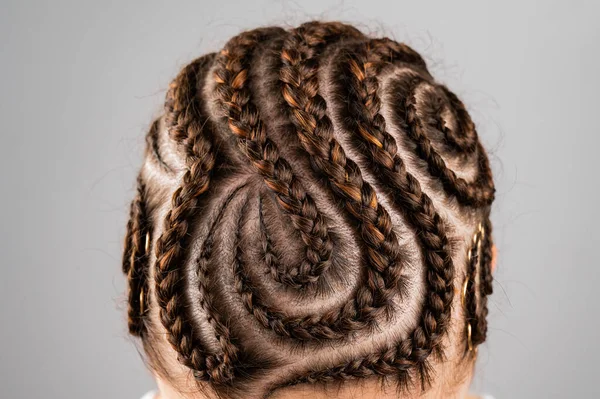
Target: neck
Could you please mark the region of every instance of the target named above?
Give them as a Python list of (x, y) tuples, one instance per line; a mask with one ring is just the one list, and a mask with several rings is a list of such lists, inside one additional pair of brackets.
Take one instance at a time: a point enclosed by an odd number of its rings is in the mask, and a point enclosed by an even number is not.
[[(457, 387), (454, 393), (442, 392), (435, 388), (431, 389), (424, 393), (409, 394), (400, 396), (393, 385), (382, 388), (382, 384), (377, 381), (364, 382), (358, 383), (350, 381), (340, 386), (329, 387), (305, 385), (294, 387), (290, 387), (275, 393), (269, 398), (274, 399), (299, 399), (303, 398), (320, 399), (345, 399), (350, 398), (373, 399), (397, 399), (401, 397), (403, 399), (435, 399), (443, 398), (448, 399), (478, 399), (478, 397), (468, 395), (469, 381)], [(186, 393), (178, 391), (167, 382), (157, 378), (157, 384), (159, 389), (159, 393), (155, 399), (217, 399), (217, 397), (210, 393), (205, 393), (198, 391)]]

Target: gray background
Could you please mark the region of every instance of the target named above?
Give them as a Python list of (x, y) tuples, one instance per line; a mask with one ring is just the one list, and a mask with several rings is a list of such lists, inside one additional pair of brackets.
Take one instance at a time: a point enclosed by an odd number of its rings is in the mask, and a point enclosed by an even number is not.
[(600, 49), (598, 1), (339, 1), (197, 1), (189, 2), (113, 1), (2, 1), (0, 12), (0, 99), (2, 195), (0, 302), (0, 398), (137, 398), (153, 384), (126, 332), (120, 254), (128, 203), (133, 194), (134, 175), (140, 162), (145, 130), (162, 105), (165, 89), (180, 67), (201, 53), (220, 48), (224, 41), (244, 28), (267, 24), (295, 24), (314, 17), (359, 23), (364, 29), (409, 43), (426, 57), (435, 75), (465, 100), (491, 153), (499, 192), (493, 215), (500, 256), (495, 293), (491, 300), (491, 334), (481, 353), (475, 388), (506, 398), (600, 397), (598, 328), (600, 272), (598, 266), (599, 180), (597, 175)]

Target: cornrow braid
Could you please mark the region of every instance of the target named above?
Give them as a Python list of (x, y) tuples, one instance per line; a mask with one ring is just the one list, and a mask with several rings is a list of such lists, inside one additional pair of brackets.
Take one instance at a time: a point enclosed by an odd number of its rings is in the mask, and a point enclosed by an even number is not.
[(146, 288), (150, 235), (150, 227), (148, 222), (145, 201), (145, 186), (141, 178), (138, 175), (137, 193), (131, 204), (129, 220), (127, 224), (123, 257), (122, 270), (127, 277), (128, 285), (128, 326), (130, 334), (137, 336), (141, 336), (145, 330), (144, 319), (145, 310), (147, 309), (145, 292), (147, 292)]
[(206, 131), (209, 127), (204, 121), (197, 98), (198, 77), (202, 69), (207, 67), (212, 56), (200, 58), (183, 69), (168, 93), (165, 108), (170, 137), (179, 143), (185, 142), (187, 168), (181, 179), (181, 184), (173, 194), (171, 202), (172, 208), (168, 211), (164, 221), (164, 229), (156, 244), (156, 273), (155, 280), (157, 301), (160, 308), (160, 319), (167, 332), (168, 340), (176, 351), (181, 362), (194, 371), (196, 378), (203, 380), (221, 376), (212, 373), (215, 364), (219, 364), (214, 355), (208, 354), (202, 343), (193, 333), (193, 328), (189, 321), (187, 300), (184, 294), (185, 288), (181, 265), (186, 255), (184, 250), (187, 246), (190, 217), (194, 214), (198, 202), (198, 198), (208, 190), (211, 176), (215, 163), (215, 155), (210, 137)]
[[(447, 167), (446, 163), (442, 157), (434, 148), (426, 133), (424, 123), (418, 115), (418, 110), (416, 93), (419, 88), (431, 84), (428, 80), (418, 74), (406, 73), (391, 83), (389, 91), (391, 98), (399, 105), (395, 108), (392, 118), (395, 123), (403, 128), (407, 137), (415, 143), (417, 155), (427, 163), (428, 171), (442, 182), (444, 189), (450, 194), (456, 197), (461, 204), (473, 207), (481, 207), (490, 205), (494, 198), (494, 188), (488, 160), (480, 143), (477, 144), (478, 157), (477, 158), (478, 174), (475, 181), (469, 182), (462, 178), (457, 176), (455, 172)], [(459, 121), (459, 126), (474, 129), (474, 125), (469, 119), (465, 121)], [(462, 103), (456, 103), (457, 97), (452, 98), (459, 111), (464, 108)], [(468, 113), (460, 111), (456, 117), (468, 118)]]
[[(461, 101), (449, 89), (433, 80), (422, 57), (410, 47), (386, 38), (372, 39), (348, 24), (311, 22), (294, 29), (267, 28), (244, 32), (228, 41), (221, 52), (201, 57), (184, 67), (168, 88), (163, 115), (154, 122), (147, 137), (147, 150), (127, 228), (122, 267), (129, 284), (130, 333), (141, 337), (153, 365), (175, 384), (190, 380), (224, 398), (264, 398), (283, 387), (306, 383), (323, 383), (372, 378), (397, 381), (399, 388), (411, 392), (419, 381), (423, 391), (435, 382), (436, 366), (474, 360), (476, 355), (460, 357), (445, 348), (464, 344), (467, 332), (460, 326), (468, 326), (473, 346), (486, 339), (487, 295), (492, 293), (492, 252), (490, 208), (495, 193), (489, 164), (474, 124)], [(173, 369), (163, 353), (150, 353), (168, 341), (184, 369)], [(457, 286), (466, 287), (464, 312), (452, 312), (453, 304), (458, 303)], [(472, 244), (470, 232), (479, 231), (474, 256), (462, 261)], [(155, 255), (149, 256), (150, 241)]]
[(485, 341), (487, 336), (488, 296), (493, 293), (493, 281), (492, 272), (493, 252), (492, 225), (488, 216), (483, 223), (483, 229), (484, 235), (482, 239), (481, 252), (481, 260), (479, 264), (479, 282), (480, 286), (479, 291), (479, 310), (476, 317), (476, 322), (473, 329), (473, 345), (479, 345)]
[(485, 341), (487, 330), (487, 296), (493, 293), (491, 272), (492, 254), (491, 223), (488, 216), (486, 218), (479, 226), (473, 237), (468, 254), (468, 265), (463, 296), (464, 306), (466, 314), (467, 329), (471, 329), (469, 339), (469, 350)]
[(217, 84), (215, 90), (218, 102), (221, 106), (231, 131), (238, 137), (240, 147), (264, 178), (266, 184), (275, 193), (282, 208), (288, 213), (293, 224), (299, 232), (306, 246), (306, 257), (298, 268), (292, 271), (287, 281), (291, 281), (293, 285), (304, 285), (316, 282), (329, 266), (333, 243), (328, 232), (327, 224), (312, 198), (305, 190), (294, 174), (290, 165), (279, 153), (276, 145), (267, 137), (264, 124), (260, 119), (256, 107), (250, 100), (251, 94), (247, 85), (248, 75), (248, 63), (252, 48), (261, 41), (283, 32), (279, 29), (268, 29), (251, 31), (233, 38), (225, 47), (217, 59), (214, 75)]
[(222, 355), (216, 355), (209, 365), (212, 380), (223, 383), (232, 380), (234, 373), (234, 367), (240, 366), (238, 361), (239, 349), (234, 341), (235, 339), (228, 326), (223, 322), (220, 314), (215, 311), (215, 305), (212, 293), (209, 289), (208, 284), (209, 279), (208, 272), (208, 264), (213, 250), (215, 230), (221, 221), (228, 206), (238, 193), (246, 185), (240, 185), (231, 192), (223, 202), (217, 215), (211, 225), (196, 262), (200, 296), (199, 303), (215, 332), (215, 337), (219, 344), (222, 351)]
[(147, 152), (152, 155), (149, 158), (153, 159), (160, 167), (163, 171), (169, 174), (173, 172), (172, 168), (164, 161), (159, 148), (159, 134), (161, 122), (160, 118), (154, 120), (148, 133), (146, 136), (146, 140)]
[[(273, 244), (265, 223), (263, 205), (263, 198), (260, 198), (259, 203), (259, 218), (260, 230), (263, 254), (266, 267), (269, 273), (275, 281), (296, 288), (302, 288), (302, 285), (298, 285), (281, 266), (278, 255), (273, 248)], [(242, 290), (241, 286), (239, 290)]]
[[(372, 242), (369, 254), (372, 266), (369, 271), (368, 285), (359, 287), (353, 301), (321, 316), (310, 315), (300, 318), (288, 317), (281, 313), (270, 309), (264, 304), (256, 290), (241, 277), (242, 268), (236, 275), (239, 279), (237, 286), (247, 308), (265, 328), (271, 328), (279, 334), (302, 340), (327, 339), (341, 339), (349, 332), (371, 326), (390, 305), (390, 298), (399, 283), (400, 275), (393, 262), (398, 258), (397, 241), (388, 215), (377, 201), (376, 195), (368, 185), (364, 185), (357, 165), (350, 163), (345, 169), (338, 170), (337, 174), (348, 175), (336, 184), (336, 190), (353, 199), (354, 203), (348, 206), (350, 213), (360, 221), (367, 220), (371, 223), (362, 227), (362, 234)], [(217, 96), (228, 112), (229, 127), (236, 134), (242, 137), (245, 149), (251, 159), (258, 158), (260, 172), (265, 174), (263, 155), (269, 151), (259, 151), (261, 141), (271, 150), (271, 156), (277, 158), (269, 163), (275, 166), (279, 165), (286, 169), (291, 169), (288, 163), (278, 155), (275, 144), (268, 139), (257, 110), (251, 101), (247, 84), (247, 64), (250, 51), (262, 31), (253, 31), (234, 38), (226, 47), (223, 53), (223, 58), (215, 72)], [(267, 185), (279, 195), (279, 202), (286, 210), (289, 202), (287, 196), (281, 199), (282, 185), (273, 186), (269, 172), (266, 178)], [(345, 163), (343, 151), (338, 145), (334, 150), (333, 157)], [(241, 102), (235, 107), (231, 105), (231, 100), (236, 98)], [(244, 123), (243, 116), (250, 120)], [(284, 190), (285, 194), (295, 191)], [(237, 65), (236, 69), (230, 65)]]
[[(343, 52), (347, 55), (339, 58), (332, 70), (332, 76), (338, 77), (333, 90), (342, 98), (347, 98), (348, 102), (339, 108), (343, 127), (351, 136), (355, 148), (362, 156), (362, 161), (371, 167), (377, 183), (391, 193), (392, 201), (416, 232), (426, 267), (429, 290), (422, 316), (422, 325), (414, 332), (413, 343), (415, 353), (419, 352), (424, 360), (430, 352), (439, 349), (441, 340), (448, 324), (453, 296), (453, 286), (454, 266), (449, 253), (449, 245), (444, 222), (436, 210), (429, 196), (422, 191), (419, 181), (408, 171), (403, 161), (398, 154), (396, 141), (386, 130), (386, 122), (380, 112), (381, 104), (377, 74), (379, 54), (375, 50), (379, 41), (370, 41), (354, 45)], [(411, 49), (404, 45), (397, 44), (396, 52), (405, 54), (405, 58), (397, 57), (405, 63), (423, 68), (422, 59)], [(425, 340), (417, 339), (425, 336)]]
[(477, 288), (477, 279), (480, 275), (481, 251), (483, 235), (482, 237), (482, 231), (479, 227), (471, 242), (467, 258), (467, 273), (465, 279), (465, 285), (462, 299), (464, 307), (466, 322), (465, 336), (467, 337), (467, 344), (466, 348), (471, 351), (476, 341), (476, 332), (474, 328), (477, 324), (478, 315), (477, 312), (478, 307), (476, 290)]
[[(444, 133), (444, 137), (447, 144), (456, 151), (464, 155), (470, 155), (478, 149), (477, 143), (478, 143), (476, 130), (474, 124), (471, 119), (464, 106), (457, 96), (446, 87), (442, 85), (439, 86), (449, 103), (443, 102), (445, 107), (439, 109), (437, 117), (437, 128)], [(443, 109), (449, 109), (453, 114), (455, 119), (459, 125), (456, 129), (450, 129), (444, 122), (442, 115)], [(490, 170), (485, 167), (481, 169), (486, 172)], [(486, 176), (490, 181), (492, 176)]]
[(424, 386), (427, 380), (429, 371), (427, 363), (416, 363), (411, 359), (412, 347), (412, 342), (410, 338), (401, 341), (397, 346), (366, 354), (339, 365), (331, 366), (325, 368), (312, 370), (294, 379), (291, 379), (282, 384), (271, 387), (271, 391), (304, 383), (308, 383), (312, 384), (359, 379), (363, 379), (373, 377), (387, 377), (392, 375), (396, 377), (399, 386), (404, 387), (410, 386), (411, 378), (411, 371), (418, 367)]
[[(429, 274), (429, 282), (434, 290), (428, 304), (433, 309), (425, 308), (423, 316), (424, 325), (413, 332), (413, 338), (403, 342), (398, 347), (404, 351), (404, 356), (400, 358), (401, 370), (407, 371), (407, 365), (417, 365), (424, 376), (427, 367), (426, 360), (431, 351), (440, 349), (440, 342), (448, 321), (453, 291), (452, 287), (453, 269), (452, 261), (446, 250), (448, 242), (444, 232), (444, 225), (427, 196), (422, 194), (417, 180), (405, 171), (404, 165), (396, 153), (395, 142), (385, 131), (383, 117), (378, 113), (379, 99), (375, 96), (377, 87), (370, 91), (367, 85), (365, 94), (358, 103), (365, 107), (358, 110), (366, 115), (365, 123), (357, 127), (366, 141), (376, 148), (384, 147), (380, 141), (368, 133), (366, 129), (378, 129), (386, 135), (388, 145), (381, 151), (375, 153), (372, 159), (379, 159), (375, 174), (380, 175), (380, 168), (392, 183), (393, 188), (399, 190), (398, 197), (409, 203), (404, 213), (410, 218), (417, 229), (417, 236), (421, 238), (425, 250), (424, 257), (434, 274)], [(325, 112), (325, 102), (318, 93), (318, 83), (316, 71), (305, 73), (306, 81), (299, 78), (302, 70), (310, 70), (309, 66), (317, 66), (313, 59), (295, 60), (290, 58), (284, 45), (283, 59), (285, 68), (295, 67), (295, 70), (282, 69), (281, 80), (285, 82), (283, 95), (293, 111), (289, 114), (298, 129), (301, 142), (310, 154), (328, 154), (324, 151), (313, 150), (309, 145), (317, 142), (320, 137), (315, 134), (321, 129), (326, 131), (319, 136), (331, 137), (332, 124)], [(387, 349), (374, 358), (358, 361), (351, 361), (334, 369), (328, 368), (325, 373), (313, 372), (299, 379), (295, 382), (308, 382), (322, 379), (347, 378), (350, 374), (371, 375), (389, 370), (394, 374), (398, 374), (399, 367), (391, 367), (385, 359), (398, 359), (397, 349)], [(362, 84), (365, 77), (356, 63), (350, 63)], [(399, 47), (399, 51), (403, 51), (417, 61), (422, 60), (412, 52)], [(317, 40), (305, 39), (305, 43), (321, 43)], [(340, 148), (338, 143), (332, 142), (330, 148)], [(411, 343), (413, 347), (406, 351), (406, 343)], [(339, 98), (348, 98), (345, 92)], [(318, 165), (318, 161), (313, 159), (313, 164)], [(348, 48), (343, 48), (340, 52), (346, 52)], [(366, 58), (362, 65), (367, 65)], [(388, 159), (394, 162), (386, 163)], [(319, 148), (328, 148), (324, 145)]]
[[(342, 199), (345, 209), (356, 219), (360, 226), (361, 234), (369, 248), (367, 252), (370, 266), (368, 273), (368, 284), (374, 299), (378, 294), (384, 304), (389, 300), (390, 290), (398, 287), (401, 276), (397, 264), (399, 253), (398, 243), (388, 213), (378, 201), (376, 193), (368, 183), (363, 180), (359, 166), (347, 157), (343, 149), (334, 137), (332, 123), (326, 113), (325, 101), (318, 92), (317, 61), (309, 57), (322, 46), (328, 35), (323, 35), (323, 29), (314, 29), (314, 24), (300, 28), (292, 33), (296, 38), (285, 42), (281, 59), (283, 66), (280, 72), (280, 79), (283, 83), (282, 94), (289, 107), (289, 115), (296, 128), (302, 146), (309, 155), (313, 166), (318, 172), (327, 176), (329, 187), (335, 195)], [(307, 51), (294, 53), (288, 47), (300, 39)], [(334, 25), (332, 30), (324, 30), (331, 36), (330, 40), (338, 39), (335, 35), (338, 26)], [(317, 46), (315, 50), (311, 45)]]

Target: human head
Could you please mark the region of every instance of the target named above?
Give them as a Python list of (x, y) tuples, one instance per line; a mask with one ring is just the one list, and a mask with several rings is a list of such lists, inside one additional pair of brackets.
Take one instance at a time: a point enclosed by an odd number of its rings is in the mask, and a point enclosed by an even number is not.
[(231, 39), (220, 53), (202, 56), (185, 67), (169, 87), (164, 112), (151, 126), (126, 235), (123, 269), (129, 281), (129, 332), (141, 338), (151, 366), (161, 380), (193, 397), (193, 390), (208, 396), (260, 398), (309, 384), (320, 385), (349, 380), (387, 382), (408, 395), (432, 391), (449, 392), (470, 376), (477, 347), (486, 337), (486, 298), (491, 292), (492, 241), (489, 214), (495, 192), (488, 160), (464, 104), (450, 91), (433, 79), (420, 55), (404, 44), (366, 36), (354, 28), (340, 23), (309, 22), (295, 29), (263, 28), (245, 32)]

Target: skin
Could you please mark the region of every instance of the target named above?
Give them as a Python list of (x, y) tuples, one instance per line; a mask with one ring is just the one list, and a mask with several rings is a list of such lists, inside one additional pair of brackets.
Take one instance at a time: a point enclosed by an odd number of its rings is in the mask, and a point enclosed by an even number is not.
[[(398, 395), (393, 388), (383, 389), (378, 382), (356, 384), (347, 382), (343, 386), (328, 389), (310, 386), (295, 387), (282, 390), (271, 397), (274, 399), (381, 399), (398, 399)], [(159, 391), (155, 399), (190, 399), (190, 396), (183, 396), (168, 383), (160, 378), (156, 378)], [(470, 383), (470, 378), (459, 386), (455, 388), (455, 393), (450, 395), (444, 394), (444, 399), (477, 399), (480, 397), (475, 396), (471, 396), (467, 394)], [(440, 392), (434, 391), (420, 395), (414, 396), (414, 398), (425, 399), (440, 399)], [(193, 399), (213, 399), (213, 397), (204, 395), (195, 395)], [(412, 399), (407, 396), (402, 397), (406, 399)]]

